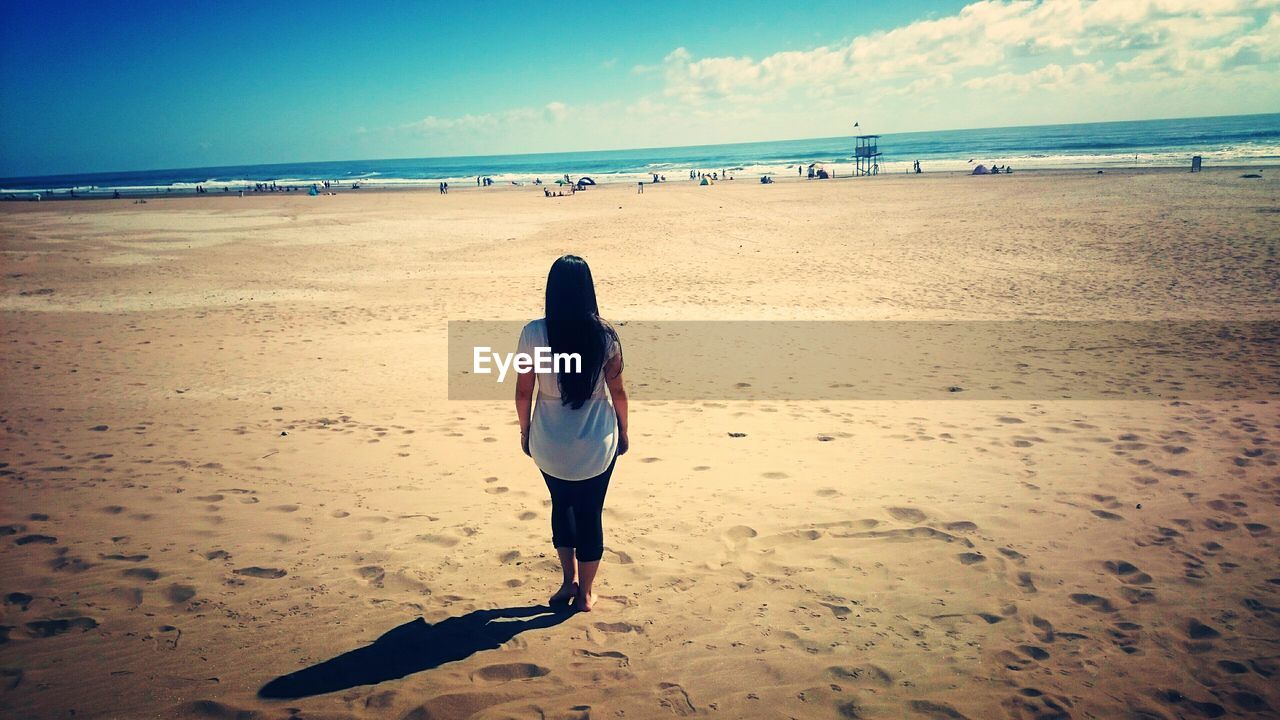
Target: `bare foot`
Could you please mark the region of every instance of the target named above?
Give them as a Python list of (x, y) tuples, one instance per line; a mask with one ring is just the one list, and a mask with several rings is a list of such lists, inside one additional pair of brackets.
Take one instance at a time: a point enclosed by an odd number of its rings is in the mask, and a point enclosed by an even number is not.
[(577, 610), (583, 612), (590, 612), (597, 597), (593, 591), (588, 593), (581, 593), (577, 594), (574, 605)]
[(564, 583), (557, 592), (550, 597), (549, 604), (554, 605), (560, 603), (566, 603), (570, 601), (577, 595), (578, 585), (575, 581), (570, 583)]

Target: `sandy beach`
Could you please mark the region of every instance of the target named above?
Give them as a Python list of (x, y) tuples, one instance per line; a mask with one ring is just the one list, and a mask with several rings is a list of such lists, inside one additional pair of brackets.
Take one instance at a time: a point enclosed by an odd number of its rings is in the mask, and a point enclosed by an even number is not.
[[(545, 484), (520, 447), (512, 402), (447, 399), (447, 321), (538, 318), (548, 265), (566, 251), (590, 261), (606, 318), (627, 320), (1280, 320), (1280, 171), (1253, 170), (1024, 172), (988, 178), (943, 173), (759, 185), (753, 181), (602, 186), (560, 199), (532, 187), (154, 199), (0, 203), (0, 420), (0, 714), (14, 718), (660, 718), (1171, 718), (1280, 716), (1279, 398), (1168, 400), (724, 401), (647, 400), (644, 385), (632, 384), (631, 452), (618, 462), (605, 509), (606, 548), (595, 612), (549, 614), (538, 608), (558, 583)], [(1262, 370), (1280, 388), (1274, 353)]]

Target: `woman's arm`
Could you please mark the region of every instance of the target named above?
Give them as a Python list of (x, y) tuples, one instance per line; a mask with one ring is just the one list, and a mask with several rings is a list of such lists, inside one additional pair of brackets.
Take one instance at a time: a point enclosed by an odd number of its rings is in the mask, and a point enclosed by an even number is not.
[(629, 450), (628, 419), (628, 400), (622, 377), (622, 359), (621, 354), (617, 354), (608, 361), (605, 366), (605, 375), (607, 384), (617, 416), (619, 434), (618, 455), (624, 455)]
[(531, 414), (536, 374), (531, 372), (517, 374), (515, 401), (521, 436), (521, 446), (526, 455), (531, 455), (529, 447), (529, 432), (531, 421)]

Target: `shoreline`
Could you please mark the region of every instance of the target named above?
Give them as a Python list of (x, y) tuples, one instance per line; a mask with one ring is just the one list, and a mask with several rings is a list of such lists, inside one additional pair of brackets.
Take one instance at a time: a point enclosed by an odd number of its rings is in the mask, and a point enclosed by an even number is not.
[[(111, 189), (71, 194), (69, 190), (41, 191), (5, 191), (0, 197), (0, 203), (21, 203), (57, 201), (150, 200), (198, 198), (284, 197), (307, 196), (311, 184), (289, 186), (294, 190), (256, 191), (251, 189), (197, 192), (192, 188), (162, 191), (121, 191), (116, 198)], [(1096, 165), (1084, 167), (1068, 167), (1016, 169), (1011, 175), (1041, 177), (1092, 175), (1133, 176), (1180, 173), (1192, 174), (1188, 166), (1122, 166)], [(416, 193), (439, 194), (436, 181), (419, 183), (371, 184), (358, 187), (334, 186), (320, 191), (318, 197), (359, 194)], [(904, 177), (972, 177), (972, 172), (941, 170), (918, 173), (884, 172), (870, 176), (837, 175), (826, 179), (809, 178), (798, 175), (772, 175), (774, 184), (859, 180), (872, 181), (882, 178)], [(450, 188), (450, 192), (536, 191), (546, 188), (570, 194), (554, 182), (537, 185), (527, 182), (521, 184), (497, 183), (487, 187), (468, 184)], [(1199, 173), (1217, 174), (1224, 172), (1262, 173), (1280, 171), (1280, 162), (1266, 164), (1239, 164), (1206, 166)], [(607, 188), (633, 188), (637, 183), (630, 180), (611, 180), (606, 179), (581, 192)], [(715, 185), (759, 184), (760, 175), (715, 181)], [(700, 181), (681, 178), (659, 182), (658, 186), (696, 186)], [(653, 187), (655, 183), (643, 182), (646, 189)]]

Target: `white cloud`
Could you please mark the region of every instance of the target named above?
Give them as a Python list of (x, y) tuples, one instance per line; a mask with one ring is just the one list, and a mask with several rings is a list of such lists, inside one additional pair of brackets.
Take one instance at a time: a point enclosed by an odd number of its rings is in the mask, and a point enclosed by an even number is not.
[[(576, 104), (572, 109), (560, 102), (481, 115), (424, 118), (397, 130), (435, 139), (531, 137), (548, 142), (544, 149), (714, 142), (823, 134), (844, 134), (854, 115), (883, 131), (983, 124), (991, 107), (1000, 106), (1004, 123), (1111, 119), (1121, 106), (1138, 115), (1183, 114), (1187, 96), (1205, 98), (1204, 112), (1238, 112), (1245, 97), (1255, 97), (1251, 112), (1280, 102), (1280, 0), (980, 0), (954, 13), (813, 48), (786, 50), (759, 57), (733, 55), (698, 57), (685, 47), (673, 48), (658, 65), (634, 65), (630, 72), (660, 86), (627, 102)], [(971, 118), (936, 115), (938, 104)], [(575, 123), (562, 122), (572, 110)]]
[(1019, 93), (1025, 93), (1035, 90), (1060, 90), (1066, 88), (1078, 88), (1089, 82), (1106, 79), (1102, 69), (1102, 61), (1093, 63), (1082, 63), (1064, 67), (1057, 64), (1052, 64), (1024, 73), (1013, 73), (1007, 72), (994, 75), (974, 78), (963, 83), (964, 88), (973, 90), (994, 89)]

